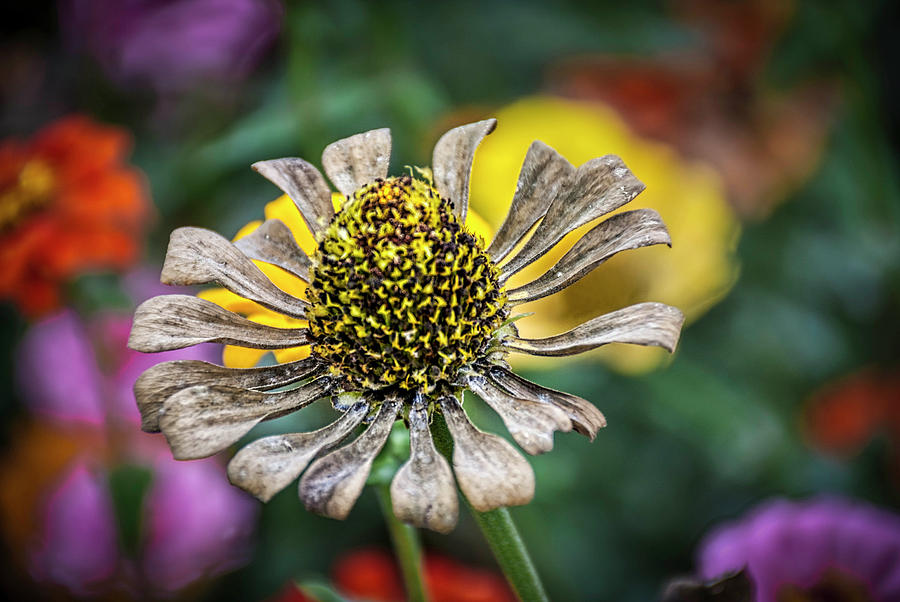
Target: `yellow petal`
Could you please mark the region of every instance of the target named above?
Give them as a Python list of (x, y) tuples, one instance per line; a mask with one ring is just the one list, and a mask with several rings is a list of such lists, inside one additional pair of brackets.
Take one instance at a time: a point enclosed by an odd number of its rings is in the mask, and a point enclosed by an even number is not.
[(211, 288), (200, 292), (197, 296), (216, 304), (230, 311), (244, 315), (265, 310), (261, 306), (223, 288)]
[(262, 224), (262, 220), (255, 220), (250, 222), (241, 228), (239, 230), (232, 240), (232, 242), (236, 241), (250, 234), (258, 228)]
[(292, 348), (280, 350), (275, 350), (274, 353), (276, 360), (280, 363), (285, 363), (299, 360), (307, 358), (310, 354), (310, 346), (306, 345), (306, 346)]
[(287, 195), (283, 195), (267, 204), (264, 211), (266, 219), (278, 219), (285, 223), (292, 232), (298, 245), (309, 255), (314, 254), (317, 244), (312, 234), (292, 200)]
[(473, 234), (481, 238), (486, 246), (490, 243), (494, 233), (494, 230), (489, 223), (474, 210), (470, 209), (467, 213), (466, 220), (466, 228)]
[(223, 350), (223, 363), (226, 367), (233, 368), (251, 368), (257, 365), (262, 358), (267, 352), (266, 350), (253, 349), (230, 345), (226, 345)]

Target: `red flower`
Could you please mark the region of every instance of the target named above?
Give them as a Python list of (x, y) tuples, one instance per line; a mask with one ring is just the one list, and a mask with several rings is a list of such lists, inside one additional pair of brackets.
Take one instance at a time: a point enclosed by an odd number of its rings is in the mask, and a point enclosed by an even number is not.
[(829, 452), (848, 455), (858, 453), (878, 431), (885, 432), (895, 445), (900, 439), (900, 372), (884, 373), (873, 370), (863, 370), (821, 390), (808, 403), (806, 414), (807, 431), (814, 446)]
[(91, 269), (124, 269), (135, 261), (139, 250), (138, 237), (149, 215), (149, 200), (141, 173), (124, 162), (130, 147), (130, 136), (120, 129), (99, 125), (83, 116), (73, 116), (52, 123), (26, 142), (7, 140), (0, 142), (0, 298), (11, 299), (28, 315), (34, 317), (60, 306), (60, 286), (74, 276)]
[[(502, 577), (492, 572), (459, 564), (452, 560), (438, 556), (427, 556), (424, 563), (424, 577), (429, 600), (433, 602), (515, 602), (515, 597)], [(399, 602), (405, 600), (399, 570), (391, 557), (383, 551), (372, 549), (355, 551), (338, 560), (334, 572), (334, 581), (337, 588), (342, 594), (353, 599), (363, 599), (375, 602)]]

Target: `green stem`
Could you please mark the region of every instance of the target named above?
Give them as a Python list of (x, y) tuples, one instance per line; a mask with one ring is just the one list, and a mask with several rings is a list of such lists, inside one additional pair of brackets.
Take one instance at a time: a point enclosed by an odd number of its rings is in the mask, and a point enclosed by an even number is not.
[(422, 572), (421, 548), (416, 529), (403, 523), (394, 515), (391, 500), (389, 486), (385, 484), (375, 487), (385, 520), (387, 524), (401, 570), (409, 602), (427, 602)]
[[(484, 513), (473, 509), (463, 495), (467, 507), (481, 530), (506, 578), (518, 597), (523, 602), (548, 602), (548, 598), (528, 551), (507, 508), (500, 508)], [(453, 441), (442, 415), (435, 414), (432, 424), (432, 432), (436, 448), (452, 462)]]

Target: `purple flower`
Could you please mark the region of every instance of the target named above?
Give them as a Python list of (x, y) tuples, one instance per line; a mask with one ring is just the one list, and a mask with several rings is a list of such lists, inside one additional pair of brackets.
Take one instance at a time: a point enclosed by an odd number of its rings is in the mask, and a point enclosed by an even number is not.
[[(35, 510), (39, 527), (27, 555), (31, 574), (38, 580), (64, 586), (77, 595), (107, 591), (129, 590), (165, 594), (174, 592), (199, 579), (237, 568), (249, 559), (258, 505), (250, 496), (226, 483), (223, 466), (214, 458), (186, 463), (173, 461), (165, 445), (142, 433), (132, 387), (137, 377), (158, 359), (127, 349), (126, 342), (131, 326), (130, 314), (106, 313), (84, 320), (68, 309), (33, 325), (22, 340), (17, 358), (17, 384), (22, 400), (37, 416), (49, 419), (62, 432), (76, 432), (92, 442), (81, 448), (47, 489)], [(142, 528), (136, 558), (120, 548), (109, 474), (120, 463), (149, 469), (151, 481), (139, 508), (132, 509)], [(137, 303), (159, 292), (160, 285), (140, 271), (125, 278), (123, 285)], [(203, 348), (171, 351), (168, 359), (213, 360), (217, 348), (208, 345)]]
[(75, 593), (81, 595), (88, 593), (98, 584), (112, 578), (116, 570), (118, 555), (116, 531), (112, 503), (99, 478), (90, 472), (84, 464), (79, 463), (73, 467), (49, 497), (40, 517), (43, 528), (31, 557), (31, 572), (38, 580), (51, 582), (65, 586)]
[(278, 35), (283, 12), (280, 2), (273, 0), (67, 0), (60, 4), (60, 24), (71, 45), (85, 48), (102, 63), (111, 77), (125, 85), (146, 84), (161, 94), (181, 92), (209, 82), (228, 84), (239, 81), (250, 73)]
[(698, 566), (702, 577), (711, 578), (746, 567), (756, 587), (756, 602), (775, 602), (785, 600), (869, 600), (889, 602), (900, 599), (900, 516), (854, 501), (832, 498), (823, 498), (804, 502), (774, 500), (761, 505), (740, 521), (719, 528), (705, 538), (700, 547)]
[(184, 463), (173, 460), (168, 453), (162, 451), (155, 465), (155, 481), (146, 499), (146, 523), (148, 531), (144, 556), (144, 575), (149, 582), (165, 584), (168, 590), (177, 590), (204, 575), (221, 574), (245, 564), (249, 560), (250, 544), (257, 504), (240, 490), (231, 486), (223, 486), (221, 465), (212, 459)]

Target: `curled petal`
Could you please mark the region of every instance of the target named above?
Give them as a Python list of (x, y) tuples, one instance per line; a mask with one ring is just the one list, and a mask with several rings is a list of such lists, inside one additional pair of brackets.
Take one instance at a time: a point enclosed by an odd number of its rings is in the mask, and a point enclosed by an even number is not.
[(161, 278), (162, 283), (173, 285), (196, 285), (217, 283), (240, 296), (256, 302), (277, 312), (300, 318), (304, 317), (307, 303), (283, 291), (273, 284), (253, 262), (229, 241), (216, 233), (202, 228), (184, 227), (172, 231)]
[(341, 193), (348, 198), (358, 189), (375, 180), (387, 176), (391, 152), (391, 136), (389, 128), (382, 128), (361, 133), (334, 142), (327, 146), (323, 152), (322, 159), (323, 166), (328, 176)]
[(511, 260), (501, 268), (501, 282), (505, 280), (543, 255), (560, 241), (566, 234), (587, 223), (618, 208), (634, 199), (645, 187), (632, 173), (618, 156), (608, 155), (587, 162), (577, 168), (571, 186), (554, 199), (546, 215), (531, 237)]
[(313, 165), (300, 158), (283, 158), (253, 163), (252, 168), (277, 186), (290, 197), (314, 235), (324, 229), (334, 216), (334, 209), (331, 199), (331, 190), (321, 174)]
[(294, 237), (290, 230), (280, 219), (268, 219), (253, 232), (235, 242), (234, 246), (249, 258), (265, 262), (281, 268), (306, 282), (310, 280), (309, 270), (311, 265), (310, 259), (302, 249), (298, 246)]
[(496, 119), (488, 119), (454, 128), (446, 132), (438, 141), (434, 147), (432, 165), (435, 186), (442, 197), (452, 202), (454, 207), (454, 212), (463, 222), (466, 216), (469, 192), (469, 183), (472, 165), (476, 149), (482, 140), (496, 128)]
[(498, 263), (503, 259), (527, 233), (535, 223), (546, 214), (553, 200), (569, 187), (576, 169), (555, 150), (540, 141), (534, 141), (528, 150), (519, 174), (516, 190), (508, 214), (487, 250), (492, 259)]
[(172, 450), (174, 457), (179, 460), (197, 459), (212, 455), (224, 449), (238, 440), (262, 420), (276, 418), (299, 409), (322, 397), (331, 389), (332, 381), (327, 378), (320, 378), (293, 390), (275, 393), (265, 393), (221, 385), (197, 386), (182, 390), (167, 399), (159, 413), (159, 424)]
[(547, 452), (553, 449), (553, 432), (558, 431), (567, 432), (572, 429), (572, 422), (565, 411), (555, 405), (535, 401), (515, 396), (495, 385), (483, 376), (476, 375), (469, 378), (467, 383), (471, 389), (499, 414), (516, 443), (528, 453), (533, 455)]
[(592, 404), (586, 400), (577, 396), (547, 388), (527, 380), (504, 368), (498, 367), (491, 367), (489, 374), (490, 380), (516, 397), (549, 404), (558, 407), (566, 412), (576, 431), (586, 436), (593, 440), (599, 429), (605, 427), (607, 423), (602, 413)]
[(361, 493), (375, 457), (384, 445), (390, 433), (401, 404), (395, 401), (385, 401), (372, 423), (363, 434), (351, 443), (315, 461), (301, 478), (299, 489), (300, 498), (308, 510), (334, 519), (345, 519)]
[(619, 252), (657, 244), (672, 245), (669, 233), (657, 212), (650, 209), (641, 209), (615, 215), (604, 221), (589, 231), (566, 253), (558, 263), (536, 280), (509, 292), (509, 301), (515, 305), (538, 299), (553, 294), (575, 282)]
[(158, 413), (165, 400), (179, 391), (193, 386), (218, 384), (236, 388), (266, 390), (283, 386), (308, 378), (321, 368), (320, 362), (312, 357), (294, 362), (257, 368), (243, 369), (230, 369), (198, 360), (178, 360), (160, 363), (146, 370), (136, 381), (134, 387), (135, 396), (142, 421), (141, 428), (146, 432), (159, 432)]
[(262, 349), (277, 349), (301, 346), (309, 343), (308, 329), (302, 328), (277, 328), (255, 323), (206, 300), (188, 295), (162, 295), (150, 299), (141, 304), (136, 310), (128, 344), (129, 348), (143, 352), (157, 352), (183, 348), (206, 342), (213, 342)]
[(507, 338), (504, 344), (509, 350), (544, 356), (561, 356), (578, 354), (611, 343), (627, 343), (648, 346), (659, 346), (673, 353), (679, 337), (684, 316), (678, 309), (661, 303), (640, 303), (592, 319), (563, 334), (541, 339), (523, 339), (515, 337)]
[(458, 502), (455, 484), (449, 462), (436, 450), (431, 436), (426, 409), (420, 405), (411, 408), (409, 412), (409, 421), (411, 454), (409, 459), (397, 472), (391, 484), (390, 492), (394, 514), (400, 519), (417, 527), (422, 527), (446, 534), (456, 525), (458, 515)]
[(267, 502), (276, 494), (298, 477), (311, 460), (323, 450), (334, 446), (350, 433), (363, 419), (370, 408), (366, 403), (359, 403), (343, 414), (338, 420), (323, 428), (313, 432), (278, 435), (261, 438), (247, 445), (238, 452), (228, 465), (228, 477), (231, 483), (247, 491), (262, 501)]
[(484, 433), (476, 428), (469, 420), (459, 402), (453, 397), (441, 398), (441, 408), (454, 441), (453, 466), (459, 485), (469, 502), (476, 510), (484, 512), (501, 507), (527, 504), (533, 498), (535, 485), (533, 472), (528, 462), (505, 440), (498, 436)]

